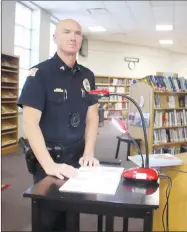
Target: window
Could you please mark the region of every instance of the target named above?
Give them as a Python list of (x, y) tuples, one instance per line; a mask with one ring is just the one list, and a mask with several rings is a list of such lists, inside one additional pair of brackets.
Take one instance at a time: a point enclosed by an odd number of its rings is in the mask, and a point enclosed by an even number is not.
[(50, 44), (49, 57), (55, 56), (54, 55), (56, 51), (56, 44), (54, 42), (53, 37), (56, 27), (57, 26), (53, 23), (50, 23)]
[(14, 48), (14, 54), (20, 56), (20, 68), (19, 73), (20, 71), (19, 82), (19, 95), (21, 92), (22, 88), (24, 84), (30, 67), (31, 55), (31, 43), (32, 23), (32, 10), (27, 7), (24, 5), (18, 2), (16, 2), (16, 8), (15, 23), (15, 27)]

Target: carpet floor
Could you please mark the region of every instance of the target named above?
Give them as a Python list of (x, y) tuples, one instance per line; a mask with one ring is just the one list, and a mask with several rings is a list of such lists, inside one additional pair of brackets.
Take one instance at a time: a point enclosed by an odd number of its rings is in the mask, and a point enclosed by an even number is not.
[[(22, 197), (23, 192), (29, 187), (33, 184), (31, 175), (27, 171), (23, 153), (20, 147), (18, 152), (2, 156), (2, 184), (9, 184), (10, 186), (1, 193), (2, 198), (1, 223), (2, 231), (31, 231), (31, 207), (30, 200)], [(114, 158), (117, 144), (116, 136), (120, 135), (118, 131), (110, 123), (106, 123), (104, 127), (99, 128), (99, 133), (98, 135), (95, 154), (97, 158), (104, 158), (102, 157)], [(81, 231), (96, 231), (97, 225), (97, 215), (91, 215), (81, 214), (81, 224), (80, 222)], [(139, 231), (139, 232), (143, 230), (143, 224), (141, 219), (130, 219), (129, 224), (129, 231)], [(126, 158), (126, 145), (122, 144), (120, 149), (119, 156), (123, 163), (124, 167), (130, 167), (132, 166), (131, 162), (125, 162)], [(115, 226), (114, 224), (115, 231), (122, 231), (122, 218), (115, 217), (115, 222)]]

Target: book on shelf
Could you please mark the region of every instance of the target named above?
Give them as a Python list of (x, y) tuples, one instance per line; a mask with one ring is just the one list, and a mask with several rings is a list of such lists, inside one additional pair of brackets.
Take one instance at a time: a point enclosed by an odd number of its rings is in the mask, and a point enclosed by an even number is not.
[(151, 75), (140, 79), (139, 81), (142, 82), (144, 82), (148, 84), (154, 88), (155, 90), (160, 91), (171, 91), (178, 92), (187, 91), (187, 81), (184, 77), (166, 76)]
[(170, 129), (160, 129), (154, 130), (153, 135), (153, 143), (156, 144), (170, 143), (175, 142), (187, 142), (187, 128), (174, 128)]
[(187, 107), (187, 95), (182, 95), (184, 96), (179, 96), (178, 100), (179, 102), (179, 107)]

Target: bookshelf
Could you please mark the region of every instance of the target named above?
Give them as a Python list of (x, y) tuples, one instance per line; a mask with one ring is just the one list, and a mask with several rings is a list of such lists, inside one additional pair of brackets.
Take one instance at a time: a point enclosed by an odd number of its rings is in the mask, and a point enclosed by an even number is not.
[[(179, 78), (176, 74), (170, 75), (170, 77), (162, 75), (157, 73), (156, 76), (150, 76), (140, 79), (137, 84), (132, 85), (129, 93), (131, 97), (140, 103), (141, 95), (144, 100), (144, 103), (142, 107), (142, 110), (149, 123), (146, 128), (148, 137), (149, 149), (149, 154), (156, 153), (170, 153), (174, 155), (179, 153), (184, 152), (184, 146), (187, 146), (187, 81), (183, 78)], [(128, 123), (128, 129), (132, 137), (137, 138), (141, 138), (143, 141), (143, 132), (140, 121), (139, 113), (137, 113), (137, 110), (133, 104), (129, 102)], [(138, 154), (134, 146), (132, 149), (132, 154)], [(145, 144), (142, 140), (142, 145), (143, 151), (145, 154)]]
[[(110, 91), (111, 92), (119, 93), (129, 95), (129, 90), (132, 83), (135, 78), (112, 76), (100, 76), (96, 75), (95, 77), (96, 89), (105, 89)], [(99, 102), (100, 106), (104, 108), (104, 118), (109, 120), (114, 117), (122, 119), (126, 118), (128, 114), (128, 100), (125, 99), (119, 96), (111, 96), (107, 98), (102, 98)]]
[(8, 54), (1, 54), (1, 143), (2, 155), (7, 154), (12, 152), (16, 152), (18, 148), (18, 109), (16, 104), (17, 102), (18, 95), (19, 73), (19, 57), (10, 55)]

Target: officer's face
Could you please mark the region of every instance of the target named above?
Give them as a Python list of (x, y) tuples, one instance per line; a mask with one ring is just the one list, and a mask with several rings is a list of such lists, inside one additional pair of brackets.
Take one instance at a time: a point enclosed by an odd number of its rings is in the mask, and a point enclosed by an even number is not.
[(57, 49), (61, 49), (60, 50), (69, 54), (75, 54), (80, 50), (82, 39), (82, 32), (81, 28), (77, 22), (69, 20), (71, 21), (66, 20), (59, 24), (56, 30), (56, 32), (54, 38), (55, 41), (57, 45)]

